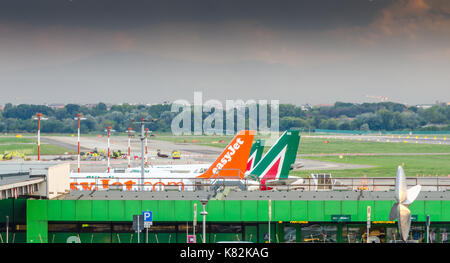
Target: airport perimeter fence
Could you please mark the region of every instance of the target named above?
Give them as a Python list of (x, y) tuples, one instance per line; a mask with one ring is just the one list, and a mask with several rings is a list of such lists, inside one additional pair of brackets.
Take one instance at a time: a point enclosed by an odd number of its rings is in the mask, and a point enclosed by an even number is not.
[[(76, 191), (80, 190), (93, 191), (109, 190), (122, 191), (202, 191), (207, 190), (216, 192), (220, 192), (227, 188), (235, 188), (244, 191), (266, 190), (287, 191), (395, 191), (395, 177), (357, 178), (351, 178), (347, 177), (339, 178), (300, 178), (293, 182), (290, 180), (266, 180), (256, 181), (252, 179), (229, 179), (217, 178), (212, 180), (199, 178), (193, 179), (189, 179), (177, 177), (145, 178), (138, 177), (102, 178), (89, 178), (78, 177), (71, 178), (70, 189)], [(422, 185), (422, 191), (445, 191), (450, 190), (450, 177), (446, 176), (438, 176), (434, 177), (419, 177), (407, 178), (407, 183), (408, 187), (418, 185)]]
[(315, 129), (311, 131), (317, 134), (321, 133), (328, 134), (338, 134), (359, 135), (389, 135), (393, 134), (398, 135), (446, 135), (450, 134), (450, 131), (375, 131), (353, 130), (337, 130), (319, 129)]

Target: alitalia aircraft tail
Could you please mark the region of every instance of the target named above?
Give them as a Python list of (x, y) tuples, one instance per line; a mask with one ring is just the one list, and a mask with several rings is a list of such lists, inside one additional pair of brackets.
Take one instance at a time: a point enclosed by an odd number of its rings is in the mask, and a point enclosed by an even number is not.
[(199, 178), (217, 178), (219, 175), (221, 178), (229, 176), (236, 178), (238, 175), (240, 179), (243, 179), (245, 173), (250, 152), (252, 145), (253, 139), (256, 131), (245, 130), (238, 133), (228, 145), (218, 158), (216, 160), (209, 168), (206, 172), (196, 177)]
[(256, 140), (256, 141), (252, 146), (249, 157), (247, 163), (246, 173), (252, 170), (257, 164), (261, 159), (263, 153), (264, 147), (264, 140), (258, 139), (260, 140)]
[(266, 181), (270, 181), (283, 179), (287, 179), (292, 165), (295, 162), (300, 138), (299, 131), (292, 131), (288, 130), (282, 134), (282, 135), (257, 165), (249, 172), (247, 177), (251, 178), (255, 178), (261, 182), (261, 190), (266, 190), (265, 183)]

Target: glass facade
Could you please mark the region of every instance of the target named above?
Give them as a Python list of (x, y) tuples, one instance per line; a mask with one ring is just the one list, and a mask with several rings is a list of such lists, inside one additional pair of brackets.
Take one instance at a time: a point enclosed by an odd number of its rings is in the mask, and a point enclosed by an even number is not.
[(337, 225), (317, 224), (312, 224), (307, 226), (303, 226), (301, 229), (302, 237), (301, 242), (314, 243), (336, 243), (337, 241)]
[[(48, 222), (49, 243), (138, 243), (138, 235), (134, 230), (131, 222), (56, 222)], [(154, 223), (148, 230), (144, 229), (139, 235), (139, 243), (186, 243), (187, 235), (192, 234), (193, 230), (192, 223), (180, 224), (176, 222), (169, 223)], [(206, 226), (207, 233), (206, 242), (211, 243), (215, 243), (221, 241), (240, 241), (245, 240), (246, 235), (251, 240), (257, 241), (257, 227), (253, 228), (239, 224), (208, 223)], [(197, 224), (195, 231), (197, 236), (197, 242), (201, 242), (202, 238), (202, 225)]]
[[(0, 214), (9, 216), (8, 238), (6, 235), (6, 217), (0, 218), (0, 242), (21, 243), (62, 243), (71, 242), (94, 243), (134, 243), (138, 241), (153, 243), (187, 243), (187, 235), (193, 235), (192, 214), (193, 201), (95, 200), (9, 200), (0, 200)], [(393, 203), (385, 201), (273, 201), (272, 220), (269, 231), (267, 219), (267, 201), (242, 200), (216, 201), (208, 203), (208, 215), (206, 225), (206, 242), (214, 243), (224, 241), (249, 241), (257, 243), (269, 242), (270, 231), (270, 242), (361, 243), (367, 242), (366, 208), (368, 204), (373, 207), (373, 221), (370, 228), (369, 242), (390, 243), (400, 239), (396, 222), (387, 221), (387, 212)], [(415, 204), (415, 210), (409, 238), (422, 243), (427, 242), (427, 228), (425, 224), (426, 215), (432, 214), (429, 243), (449, 243), (450, 219), (448, 211), (448, 201), (423, 201)], [(154, 211), (154, 225), (139, 235), (133, 230), (131, 219), (133, 215), (142, 213), (142, 211)], [(199, 243), (202, 239), (202, 221), (198, 220), (195, 231)], [(434, 215), (433, 211), (442, 211)]]
[[(346, 223), (312, 222), (298, 224), (278, 222), (272, 222), (271, 227), (271, 242), (279, 243), (367, 243), (367, 227), (365, 223), (350, 222)], [(138, 235), (133, 229), (131, 222), (48, 222), (48, 243), (65, 243), (69, 242), (84, 243), (138, 243)], [(216, 243), (222, 241), (246, 241), (262, 243), (268, 242), (267, 231), (267, 223), (253, 223), (249, 222), (235, 223), (220, 223), (208, 222), (206, 226), (206, 243)], [(193, 235), (192, 222), (183, 223), (175, 222), (156, 223), (147, 230), (141, 232), (139, 238), (141, 243), (186, 243), (187, 235)], [(388, 224), (371, 224), (369, 238), (370, 243), (388, 243), (400, 240), (397, 224), (392, 223)], [(448, 235), (450, 227), (444, 223), (430, 226), (430, 243), (450, 243)], [(409, 240), (416, 240), (420, 243), (426, 243), (426, 227), (424, 223), (412, 222)], [(198, 242), (202, 242), (202, 223), (196, 225), (195, 232)], [(20, 227), (21, 231), (16, 230), (10, 233), (26, 232), (24, 226)], [(5, 238), (5, 233), (1, 233), (0, 238)], [(20, 240), (25, 239), (21, 236)]]

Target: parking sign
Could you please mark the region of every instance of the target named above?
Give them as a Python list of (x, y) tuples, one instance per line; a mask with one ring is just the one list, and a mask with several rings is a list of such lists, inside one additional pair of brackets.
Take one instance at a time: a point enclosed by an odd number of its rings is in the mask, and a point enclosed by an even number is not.
[(142, 214), (144, 223), (144, 227), (147, 228), (149, 228), (152, 224), (152, 211), (144, 211)]

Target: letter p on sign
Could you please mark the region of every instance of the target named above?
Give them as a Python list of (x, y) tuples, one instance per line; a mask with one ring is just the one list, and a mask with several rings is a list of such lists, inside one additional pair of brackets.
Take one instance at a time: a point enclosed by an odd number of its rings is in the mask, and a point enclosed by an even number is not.
[(143, 216), (144, 222), (152, 222), (152, 211), (145, 211), (144, 213), (143, 211)]

